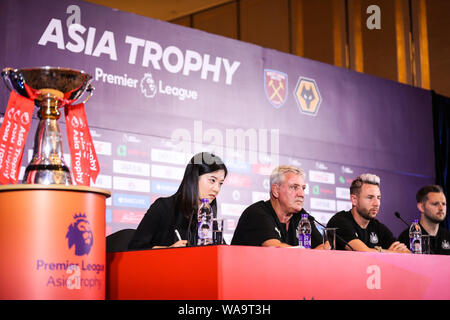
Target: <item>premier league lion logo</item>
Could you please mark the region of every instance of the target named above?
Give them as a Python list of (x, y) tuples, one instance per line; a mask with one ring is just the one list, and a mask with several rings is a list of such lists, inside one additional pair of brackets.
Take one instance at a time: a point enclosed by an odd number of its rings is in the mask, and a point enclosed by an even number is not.
[(143, 78), (142, 78), (140, 83), (141, 91), (144, 95), (144, 96), (148, 98), (152, 98), (156, 95), (157, 89), (155, 82), (151, 74), (152, 73), (145, 73)]
[(68, 246), (70, 250), (75, 245), (75, 255), (80, 256), (89, 254), (90, 251), (93, 244), (93, 234), (91, 230), (89, 222), (87, 219), (86, 214), (80, 214), (75, 214), (74, 217), (75, 221), (68, 227), (68, 231), (66, 237), (68, 240)]

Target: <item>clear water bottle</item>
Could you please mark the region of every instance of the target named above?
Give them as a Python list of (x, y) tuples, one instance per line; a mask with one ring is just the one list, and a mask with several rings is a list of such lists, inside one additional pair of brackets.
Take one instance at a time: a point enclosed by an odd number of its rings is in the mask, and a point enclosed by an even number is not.
[(311, 248), (311, 225), (307, 214), (302, 214), (301, 219), (298, 225), (297, 230), (297, 235), (300, 249), (301, 248)]
[(410, 249), (412, 253), (417, 254), (421, 254), (422, 252), (422, 246), (421, 229), (417, 219), (415, 220), (414, 220), (409, 229), (410, 245)]
[(197, 242), (198, 246), (213, 244), (212, 225), (212, 213), (211, 208), (209, 204), (209, 200), (206, 198), (201, 200), (201, 205), (198, 211), (198, 223)]

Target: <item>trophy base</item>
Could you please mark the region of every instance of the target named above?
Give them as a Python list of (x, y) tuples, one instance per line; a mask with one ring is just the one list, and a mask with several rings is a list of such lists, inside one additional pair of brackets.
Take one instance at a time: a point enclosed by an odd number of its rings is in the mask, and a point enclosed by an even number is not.
[(46, 185), (53, 184), (68, 185), (72, 185), (72, 181), (69, 169), (66, 165), (56, 165), (34, 164), (29, 164), (26, 169), (23, 181), (23, 184), (39, 184)]

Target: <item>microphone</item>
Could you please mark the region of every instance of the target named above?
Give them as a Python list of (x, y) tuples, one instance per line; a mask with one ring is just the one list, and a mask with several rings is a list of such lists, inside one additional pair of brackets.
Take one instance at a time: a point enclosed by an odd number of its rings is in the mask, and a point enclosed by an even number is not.
[[(335, 234), (337, 239), (344, 243), (347, 246), (353, 251), (355, 251), (350, 244), (338, 235), (337, 232)], [(313, 221), (314, 222), (325, 228), (326, 228), (326, 226), (317, 221), (312, 215), (308, 213), (309, 217), (311, 217), (311, 218)]]
[(410, 226), (406, 221), (401, 218), (400, 213), (396, 211), (394, 214), (398, 219), (399, 219), (408, 227)]

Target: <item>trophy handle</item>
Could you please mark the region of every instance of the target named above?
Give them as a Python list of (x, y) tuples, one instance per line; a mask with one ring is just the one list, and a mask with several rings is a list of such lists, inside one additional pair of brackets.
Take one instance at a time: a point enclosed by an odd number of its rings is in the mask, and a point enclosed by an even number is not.
[(83, 104), (87, 103), (90, 99), (92, 96), (95, 89), (93, 85), (92, 84), (88, 84), (88, 86), (86, 90), (86, 92), (89, 92), (89, 96), (83, 101)]
[(6, 68), (2, 70), (1, 75), (3, 79), (5, 84), (10, 91), (13, 91), (14, 89), (12, 85), (11, 80), (10, 81), (9, 76), (11, 72), (13, 69), (10, 68)]
[(86, 93), (84, 92), (88, 92), (89, 94), (85, 100), (81, 103), (85, 104), (89, 101), (92, 96), (95, 89), (93, 85), (89, 83), (87, 86), (86, 90), (81, 94), (81, 96), (76, 99), (72, 100), (59, 99), (62, 101), (62, 105), (59, 106), (63, 106), (67, 104), (69, 104), (70, 105), (75, 103), (80, 98)]

